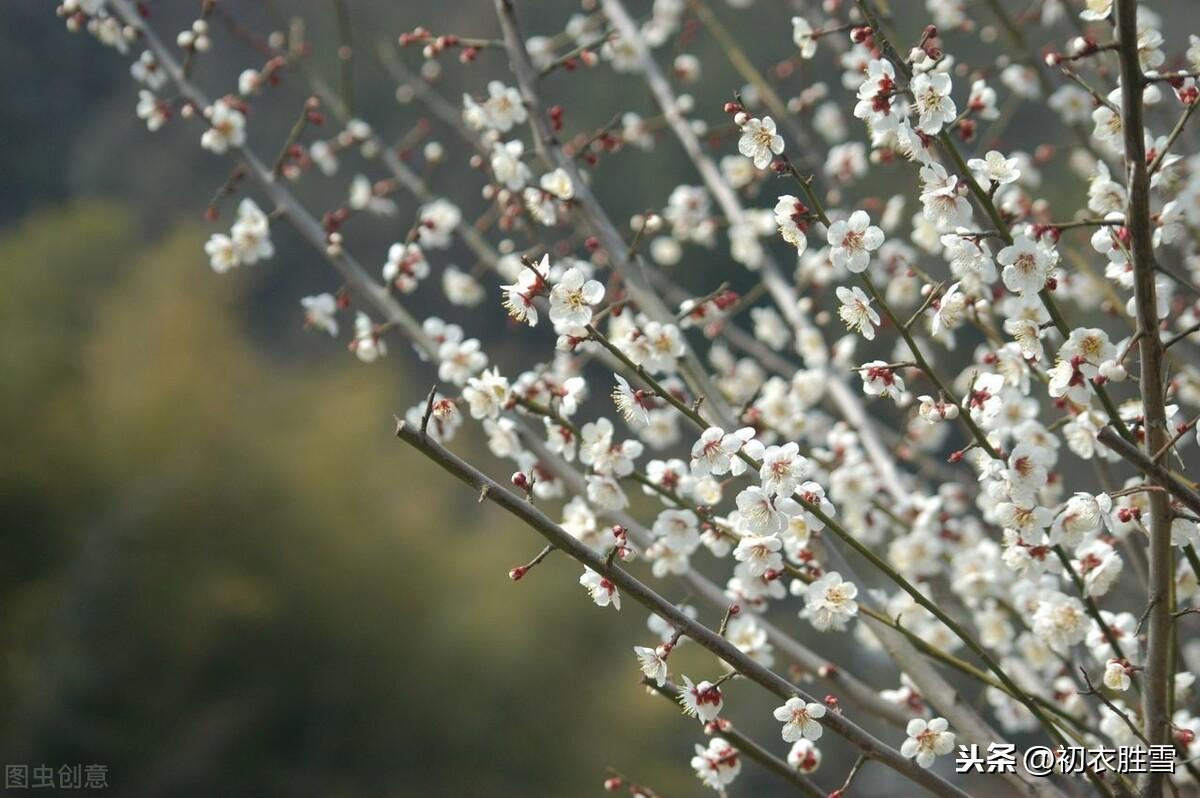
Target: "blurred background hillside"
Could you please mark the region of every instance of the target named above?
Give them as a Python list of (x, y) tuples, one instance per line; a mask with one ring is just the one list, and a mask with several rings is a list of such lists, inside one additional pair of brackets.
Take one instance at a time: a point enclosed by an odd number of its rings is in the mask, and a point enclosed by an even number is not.
[[(206, 265), (202, 211), (230, 165), (199, 149), (197, 127), (173, 124), (153, 135), (133, 115), (137, 95), (124, 58), (62, 28), (50, 2), (16, 0), (0, 5), (0, 252), (6, 283), (0, 302), (0, 659), (0, 762), (37, 764), (106, 763), (113, 794), (136, 796), (599, 796), (606, 766), (613, 765), (671, 797), (703, 793), (687, 765), (699, 728), (642, 691), (630, 646), (652, 639), (637, 605), (617, 614), (593, 607), (577, 584), (578, 568), (555, 557), (518, 586), (506, 570), (537, 553), (538, 540), (393, 441), (392, 417), (423, 398), (433, 377), (398, 341), (386, 362), (363, 367), (337, 342), (302, 331), (298, 297), (337, 288), (325, 264), (278, 224), (275, 259), (219, 279)], [(398, 140), (417, 125), (423, 109), (400, 103), (372, 51), (371, 37), (425, 25), (438, 32), (496, 36), (490, 1), (352, 0), (361, 55), (355, 77), (360, 109), (386, 140)], [(618, 219), (664, 201), (675, 184), (698, 182), (675, 147), (649, 154), (631, 150), (612, 161), (596, 184)], [(751, 38), (760, 65), (791, 54), (788, 4), (762, 0), (747, 12), (712, 3), (738, 34)], [(618, 110), (654, 111), (636, 78), (587, 78), (587, 101), (570, 105), (574, 130), (602, 124)], [(306, 93), (294, 84), (253, 118), (251, 144), (275, 153)], [(703, 35), (693, 49), (709, 71), (694, 93), (709, 120), (740, 82)], [(488, 301), (471, 330), (500, 361), (517, 362), (534, 339), (508, 335), (498, 302)], [(219, 58), (204, 62), (201, 79), (215, 94), (229, 91), (238, 72), (261, 59), (218, 36)], [(330, 78), (334, 33), (327, 2), (272, 3), (310, 16), (315, 67)], [(487, 52), (471, 69), (446, 58), (445, 96), (479, 93), (505, 62)], [(770, 702), (735, 682), (730, 688), (742, 720), (782, 755)], [(413, 207), (404, 201), (391, 229), (354, 229), (354, 251), (373, 267), (407, 228)], [(529, 35), (561, 30), (573, 4), (519, 2)], [(460, 157), (435, 176), (439, 189), (464, 204), (478, 197), (479, 181)], [(688, 262), (684, 279), (705, 292), (731, 275), (719, 249)], [(167, 38), (194, 16), (197, 2), (164, 0), (149, 4)], [(1026, 104), (1009, 130), (1016, 146), (1037, 146), (1039, 111)], [(768, 795), (778, 783), (747, 766), (734, 794)], [(262, 2), (228, 3), (263, 30), (271, 24)], [(568, 97), (577, 84), (560, 74), (547, 83), (551, 97)], [(715, 663), (683, 648), (679, 662), (715, 674)], [(336, 184), (313, 177), (300, 190), (312, 199)], [(845, 659), (848, 635), (818, 641)], [(433, 279), (420, 300), (446, 311)], [(481, 440), (465, 434), (454, 445), (480, 455)], [(434, 127), (450, 153), (463, 151), (451, 133)], [(857, 784), (878, 789), (883, 774), (867, 770)], [(921, 14), (897, 22), (911, 34), (926, 24)], [(1046, 166), (1047, 181), (1069, 174), (1062, 163)], [(1082, 184), (1072, 177), (1054, 191), (1078, 194)], [(880, 666), (881, 686), (895, 686), (895, 674)], [(663, 582), (667, 596), (686, 598), (680, 586)], [(1181, 1), (1156, 5), (1165, 14), (1188, 6)], [(826, 57), (820, 76), (838, 83)], [(829, 758), (835, 775), (850, 762)]]

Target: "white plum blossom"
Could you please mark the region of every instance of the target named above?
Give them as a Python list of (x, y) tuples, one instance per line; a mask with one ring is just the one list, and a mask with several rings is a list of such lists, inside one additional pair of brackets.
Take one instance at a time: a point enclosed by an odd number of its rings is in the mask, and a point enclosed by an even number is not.
[(814, 35), (814, 30), (810, 24), (804, 17), (795, 16), (791, 19), (793, 27), (793, 41), (800, 52), (801, 59), (810, 60), (816, 55), (818, 43), (818, 35)]
[(765, 449), (759, 474), (763, 490), (781, 497), (787, 497), (791, 495), (802, 480), (808, 476), (810, 469), (809, 461), (799, 454), (799, 445), (793, 441), (781, 446), (770, 446)]
[(950, 93), (952, 88), (950, 76), (943, 72), (931, 73), (922, 73), (915, 75), (910, 85), (918, 115), (918, 129), (929, 135), (936, 135), (946, 126), (953, 122), (957, 115), (957, 109)]
[(824, 575), (807, 586), (804, 591), (805, 605), (802, 616), (808, 619), (818, 631), (826, 631), (830, 629), (841, 632), (858, 611), (858, 605), (855, 599), (857, 595), (857, 587), (852, 583), (844, 581), (838, 572), (834, 571)]
[(612, 393), (614, 403), (624, 419), (633, 429), (649, 425), (649, 411), (653, 406), (645, 391), (633, 389), (621, 375), (614, 375), (617, 384)]
[(799, 255), (803, 255), (807, 248), (808, 243), (806, 235), (808, 209), (797, 197), (790, 195), (780, 195), (774, 210), (775, 221), (780, 234), (785, 241), (795, 247)]
[(239, 263), (249, 265), (274, 256), (274, 246), (270, 237), (270, 225), (269, 218), (251, 198), (245, 198), (239, 203), (236, 221), (232, 227), (230, 235), (237, 253)]
[(776, 131), (776, 124), (770, 116), (766, 116), (761, 119), (749, 118), (741, 127), (741, 134), (738, 145), (739, 152), (751, 160), (757, 169), (766, 169), (776, 155), (782, 154), (784, 150), (784, 140)]
[(144, 89), (139, 91), (139, 98), (136, 108), (136, 113), (138, 117), (146, 122), (147, 129), (152, 132), (159, 130), (170, 118), (170, 110), (168, 105), (160, 100), (153, 92)]
[(205, 149), (218, 154), (224, 154), (228, 149), (241, 147), (246, 142), (245, 117), (242, 112), (223, 100), (219, 100), (204, 110), (204, 115), (210, 126), (201, 137), (201, 146)]
[(865, 339), (869, 341), (875, 339), (875, 328), (881, 324), (881, 318), (872, 306), (872, 300), (857, 286), (849, 288), (838, 286), (835, 292), (840, 304), (838, 311), (839, 316), (849, 329), (857, 332)]
[(900, 749), (903, 756), (914, 759), (921, 768), (929, 768), (937, 756), (945, 756), (954, 750), (955, 733), (948, 731), (948, 722), (943, 718), (938, 717), (930, 720), (915, 718), (910, 720), (906, 728), (907, 737)]
[(823, 703), (807, 702), (798, 697), (791, 697), (781, 706), (776, 708), (773, 713), (774, 718), (783, 724), (781, 732), (782, 739), (786, 742), (796, 742), (802, 739), (816, 741), (822, 736), (823, 728), (818, 720), (826, 715), (827, 708)]
[(881, 229), (870, 224), (870, 218), (866, 212), (859, 210), (851, 214), (848, 220), (836, 220), (828, 229), (827, 240), (832, 249), (830, 257), (835, 266), (845, 268), (854, 273), (859, 273), (866, 270), (871, 253), (880, 248), (884, 241), (884, 235)]
[(612, 605), (616, 610), (620, 611), (620, 596), (615, 585), (608, 578), (587, 567), (579, 579), (579, 584), (585, 588), (596, 605), (603, 608)]
[(210, 265), (213, 271), (220, 274), (241, 265), (234, 242), (228, 235), (220, 234), (213, 234), (206, 243), (204, 249), (210, 260)]
[(643, 674), (646, 678), (653, 681), (659, 686), (663, 686), (669, 675), (668, 665), (659, 648), (652, 648), (641, 646), (634, 646), (634, 651)]
[(1118, 692), (1123, 692), (1129, 689), (1131, 682), (1129, 674), (1130, 670), (1122, 661), (1111, 657), (1106, 663), (1103, 678), (1104, 685), (1109, 689)]
[(323, 293), (318, 295), (309, 296), (301, 298), (301, 305), (305, 312), (305, 326), (325, 332), (334, 337), (338, 336), (339, 326), (336, 316), (338, 309), (337, 299), (331, 293)]
[(370, 363), (387, 354), (387, 345), (374, 324), (366, 314), (359, 311), (356, 315), (354, 337), (349, 346), (361, 362)]
[(498, 81), (490, 81), (487, 87), (489, 96), (482, 105), (486, 125), (505, 134), (516, 124), (523, 124), (527, 118), (527, 112), (519, 91)]
[(982, 183), (993, 183), (997, 185), (1005, 185), (1016, 182), (1020, 177), (1017, 158), (1007, 158), (1001, 153), (995, 150), (989, 150), (983, 159), (972, 159), (968, 161), (968, 166)]
[(481, 376), (469, 378), (462, 394), (468, 404), (470, 415), (476, 419), (490, 418), (495, 419), (508, 402), (510, 395), (510, 387), (507, 379), (500, 375), (498, 369), (494, 368), (482, 372)]
[(684, 684), (678, 699), (685, 713), (689, 716), (697, 718), (701, 723), (707, 723), (717, 718), (723, 706), (723, 697), (719, 688), (708, 681), (702, 681), (695, 685), (688, 676), (683, 675)]
[(596, 280), (587, 278), (581, 268), (573, 266), (567, 270), (551, 290), (549, 315), (550, 321), (556, 325), (568, 328), (580, 328), (590, 324), (592, 317), (592, 307), (600, 302), (604, 296), (604, 286)]
[(574, 197), (574, 187), (570, 177), (565, 170), (560, 168), (542, 176), (539, 181), (542, 190), (560, 200), (567, 201)]
[(523, 160), (524, 148), (523, 142), (518, 139), (506, 142), (495, 142), (492, 146), (491, 162), (492, 173), (496, 181), (504, 185), (511, 191), (518, 191), (525, 187), (531, 176), (529, 168)]
[(1002, 249), (997, 255), (997, 262), (1003, 266), (1002, 278), (1005, 286), (1010, 290), (1020, 294), (1036, 294), (1044, 287), (1051, 271), (1051, 261), (1049, 253), (1041, 246), (1027, 237), (1020, 236), (1015, 239), (1013, 244)]
[(905, 392), (905, 385), (895, 368), (884, 361), (872, 361), (862, 365), (858, 370), (863, 382), (863, 390), (866, 395), (884, 398), (897, 398)]
[(698, 478), (710, 475), (719, 476), (730, 472), (736, 476), (746, 469), (746, 465), (737, 455), (744, 445), (753, 438), (754, 432), (753, 428), (742, 428), (732, 433), (726, 433), (719, 427), (706, 428), (691, 450), (691, 471), (693, 476)]
[(788, 763), (803, 775), (813, 774), (820, 767), (822, 756), (821, 752), (812, 741), (805, 738), (801, 738), (793, 743), (787, 758)]
[(761, 576), (770, 571), (778, 571), (783, 567), (783, 561), (780, 552), (782, 548), (782, 542), (776, 534), (764, 535), (748, 534), (741, 538), (734, 550), (734, 557), (737, 561), (746, 563), (748, 572), (753, 576)]
[(697, 776), (705, 786), (721, 792), (737, 777), (741, 769), (741, 761), (739, 751), (721, 737), (713, 737), (709, 742), (707, 748), (699, 744), (695, 744), (695, 756), (691, 759), (691, 764)]

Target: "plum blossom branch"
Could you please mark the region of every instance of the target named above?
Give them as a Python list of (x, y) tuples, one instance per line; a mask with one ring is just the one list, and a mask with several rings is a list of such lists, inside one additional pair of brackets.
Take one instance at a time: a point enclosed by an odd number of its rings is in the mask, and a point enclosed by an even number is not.
[[(605, 558), (577, 540), (555, 523), (539, 509), (518, 497), (448, 450), (432, 438), (425, 439), (401, 420), (396, 427), (396, 436), (423, 454), (448, 473), (479, 491), (487, 487), (486, 498), (520, 519), (562, 551), (597, 572), (606, 572), (616, 587), (668, 622), (744, 676), (777, 696), (785, 699), (797, 695), (808, 701), (814, 700), (784, 679), (755, 661), (712, 630), (696, 621), (625, 570), (615, 565), (606, 571)], [(843, 737), (865, 755), (886, 765), (937, 795), (965, 798), (966, 793), (941, 777), (920, 767), (843, 716), (831, 712), (822, 724)]]

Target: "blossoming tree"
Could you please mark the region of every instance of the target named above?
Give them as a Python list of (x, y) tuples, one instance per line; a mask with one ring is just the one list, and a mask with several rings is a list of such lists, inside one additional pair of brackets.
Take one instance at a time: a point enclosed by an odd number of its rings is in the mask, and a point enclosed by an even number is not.
[[(309, 65), (304, 29), (247, 31), (235, 3), (199, 0), (195, 22), (182, 32), (156, 29), (156, 5), (125, 0), (62, 0), (60, 17), (131, 60), (137, 115), (151, 131), (194, 138), (230, 175), (209, 206), (211, 269), (225, 277), (274, 255), (273, 237), (295, 234), (331, 266), (328, 292), (297, 297), (308, 327), (338, 338), (365, 364), (412, 346), (437, 383), (398, 417), (397, 438), (532, 528), (545, 547), (509, 575), (519, 582), (550, 555), (578, 560), (581, 586), (596, 606), (650, 611), (649, 637), (632, 642), (631, 672), (697, 720), (705, 736), (690, 762), (702, 783), (723, 794), (750, 762), (806, 795), (846, 794), (863, 766), (883, 768), (933, 794), (1147, 795), (1200, 784), (1186, 635), (1200, 571), (1200, 492), (1183, 466), (1200, 408), (1200, 156), (1184, 154), (1200, 92), (1200, 37), (1171, 50), (1162, 33), (1171, 22), (1132, 0), (1041, 0), (1019, 15), (1007, 0), (984, 0), (987, 21), (969, 18), (964, 0), (892, 3), (892, 9), (929, 23), (915, 42), (901, 39), (880, 0), (794, 2), (789, 60), (758, 64), (704, 0), (586, 1), (563, 30), (528, 35), (515, 0), (494, 0), (499, 38), (408, 30), (385, 60), (402, 88), (454, 129), (479, 181), (468, 189), (433, 184), (354, 107), (349, 2), (337, 0), (340, 73), (330, 84)], [(692, 167), (669, 195), (640, 198), (650, 210), (620, 224), (597, 199), (603, 164), (627, 150), (679, 147)], [(965, 776), (934, 764), (961, 745), (987, 748), (1013, 736), (1058, 750), (1059, 764), (1041, 773), (1023, 765)], [(572, 104), (605, 79), (645, 83), (658, 108), (650, 117), (617, 106), (609, 126), (572, 131)], [(309, 86), (289, 136), (264, 159), (251, 120), (283, 77)], [(687, 51), (699, 34), (712, 37), (744, 85), (720, 107), (698, 107), (687, 91), (707, 66)], [(748, 738), (721, 689), (738, 678), (774, 695), (781, 741)], [(894, 663), (889, 684), (872, 684), (823, 654), (823, 635), (845, 635)], [(1069, 140), (1027, 152), (1000, 149), (1004, 128), (1021, 105), (1033, 105)], [(698, 296), (679, 285), (676, 266), (695, 247), (719, 253), (740, 294), (723, 282)], [(516, 468), (502, 483), (449, 448), (466, 421), (478, 422), (492, 454)], [(530, 362), (496, 363), (471, 327), (506, 314)], [(1068, 768), (1065, 751), (1111, 746), (1151, 750), (1171, 767), (1123, 768), (1099, 758)], [(232, 86), (212, 85), (205, 68), (235, 38), (262, 54)], [(401, 232), (386, 253), (357, 253), (343, 226), (352, 215)], [(305, 207), (296, 184), (346, 173), (358, 169), (324, 210)], [(672, 652), (687, 641), (712, 653), (707, 674), (676, 673)], [(442, 70), (461, 69), (477, 88), (451, 105), (435, 85)], [(836, 63), (841, 85), (796, 82), (795, 73), (815, 58)], [(556, 105), (543, 98), (547, 74), (575, 72), (573, 95)], [(822, 751), (839, 745), (858, 757), (848, 773), (821, 772)], [(422, 293), (440, 290), (461, 319), (425, 315)], [(1056, 174), (1073, 204), (1043, 199), (1042, 170)], [(884, 174), (893, 193), (876, 197), (860, 185), (867, 172)], [(654, 790), (613, 775), (604, 786), (648, 797)], [(445, 262), (452, 243), (474, 255), (469, 271)], [(396, 195), (415, 197), (420, 211), (398, 224)], [(431, 140), (419, 156), (432, 164), (454, 156)], [(402, 58), (416, 49), (424, 63), (414, 75)], [(1008, 53), (974, 62), (1001, 41)]]

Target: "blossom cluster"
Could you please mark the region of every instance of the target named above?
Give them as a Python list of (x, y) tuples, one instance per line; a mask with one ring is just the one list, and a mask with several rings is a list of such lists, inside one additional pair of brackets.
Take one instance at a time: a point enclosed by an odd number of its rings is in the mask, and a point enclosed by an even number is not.
[[(773, 715), (789, 748), (777, 761), (807, 778), (821, 766), (828, 728), (853, 743), (840, 718), (859, 711), (888, 719), (897, 768), (929, 769), (971, 727), (1125, 745), (1167, 734), (1184, 761), (1200, 756), (1200, 717), (1188, 692), (1200, 652), (1182, 642), (1162, 681), (1175, 714), (1156, 731), (1136, 695), (1152, 693), (1164, 639), (1138, 622), (1162, 601), (1176, 623), (1198, 599), (1200, 524), (1189, 483), (1174, 487), (1163, 475), (1190, 454), (1199, 407), (1200, 155), (1183, 155), (1187, 123), (1200, 100), (1200, 36), (1177, 53), (1164, 43), (1165, 21), (1147, 5), (1134, 8), (1134, 57), (1118, 52), (1130, 32), (1116, 19), (1125, 0), (1046, 0), (1037, 18), (1014, 22), (1053, 50), (1043, 61), (991, 55), (978, 65), (959, 60), (978, 47), (993, 53), (996, 27), (972, 25), (963, 0), (927, 0), (928, 27), (906, 52), (878, 26), (873, 2), (829, 3), (790, 20), (792, 56), (713, 109), (687, 93), (710, 66), (689, 55), (685, 2), (658, 0), (640, 23), (608, 0), (550, 34), (523, 39), (505, 24), (514, 75), (477, 77), (450, 120), (482, 185), (451, 200), (390, 152), (372, 125), (346, 114), (328, 137), (312, 115), (266, 182), (273, 188), (354, 172), (338, 209), (313, 219), (319, 252), (353, 280), (301, 299), (304, 323), (337, 338), (342, 314), (354, 314), (349, 349), (366, 364), (388, 353), (388, 338), (406, 337), (439, 385), (405, 412), (405, 421), (446, 444), (469, 417), (518, 490), (607, 565), (586, 560), (578, 583), (598, 607), (623, 608), (614, 568), (640, 569), (678, 595), (680, 577), (707, 585), (709, 606), (686, 608), (720, 634), (756, 666), (782, 674), (802, 650), (808, 675), (834, 691), (822, 701), (792, 686)], [(203, 18), (168, 45), (149, 38), (119, 0), (66, 0), (59, 13), (121, 53), (146, 44), (130, 70), (141, 86), (136, 113), (155, 132), (195, 116), (204, 150), (244, 156), (253, 109), (270, 98), (279, 62), (248, 70), (223, 99), (200, 104), (174, 57), (199, 70), (216, 34)], [(671, 697), (711, 736), (690, 761), (702, 784), (724, 792), (749, 756), (729, 733), (724, 685), (746, 671), (718, 658), (712, 678), (673, 672), (672, 651), (690, 637), (656, 613), (634, 657), (646, 685)], [(614, 222), (598, 201), (608, 159), (649, 157), (665, 134), (677, 138), (697, 168), (625, 225)], [(653, 115), (623, 106), (608, 127), (576, 129), (576, 106), (542, 104), (536, 80), (560, 69), (576, 82), (598, 73), (627, 86), (644, 77), (660, 107)], [(204, 248), (215, 272), (272, 257), (269, 217), (247, 196), (229, 234), (214, 233)], [(349, 215), (394, 219), (413, 193), (409, 232), (377, 257), (378, 278), (350, 261), (342, 227)], [(860, 662), (825, 663), (823, 633), (893, 660), (888, 686), (843, 704), (837, 693)], [(1027, 151), (1003, 143), (1014, 113), (1059, 121), (1066, 140)], [(400, 41), (423, 44), (422, 91), (436, 85), (445, 49), (490, 47), (416, 29)], [(487, 314), (534, 356), (518, 365), (485, 350)], [(687, 264), (699, 255), (723, 263), (721, 287), (696, 296)], [(979, 686), (983, 709), (964, 708), (931, 664)], [(788, 84), (790, 70), (825, 59), (838, 79)], [(1165, 593), (1146, 590), (1146, 555), (1166, 550)], [(437, 289), (452, 308), (473, 308), (456, 321), (422, 312)], [(439, 141), (427, 141), (421, 156), (432, 165), (448, 156)], [(1108, 440), (1115, 436), (1159, 466), (1148, 469)], [(1133, 102), (1146, 129), (1125, 135)], [(464, 270), (450, 260), (464, 247), (478, 263)], [(1117, 66), (1136, 70), (1141, 82), (1129, 92)], [(1182, 784), (1197, 775), (1181, 765), (1171, 778)], [(509, 573), (521, 579), (540, 559)]]

